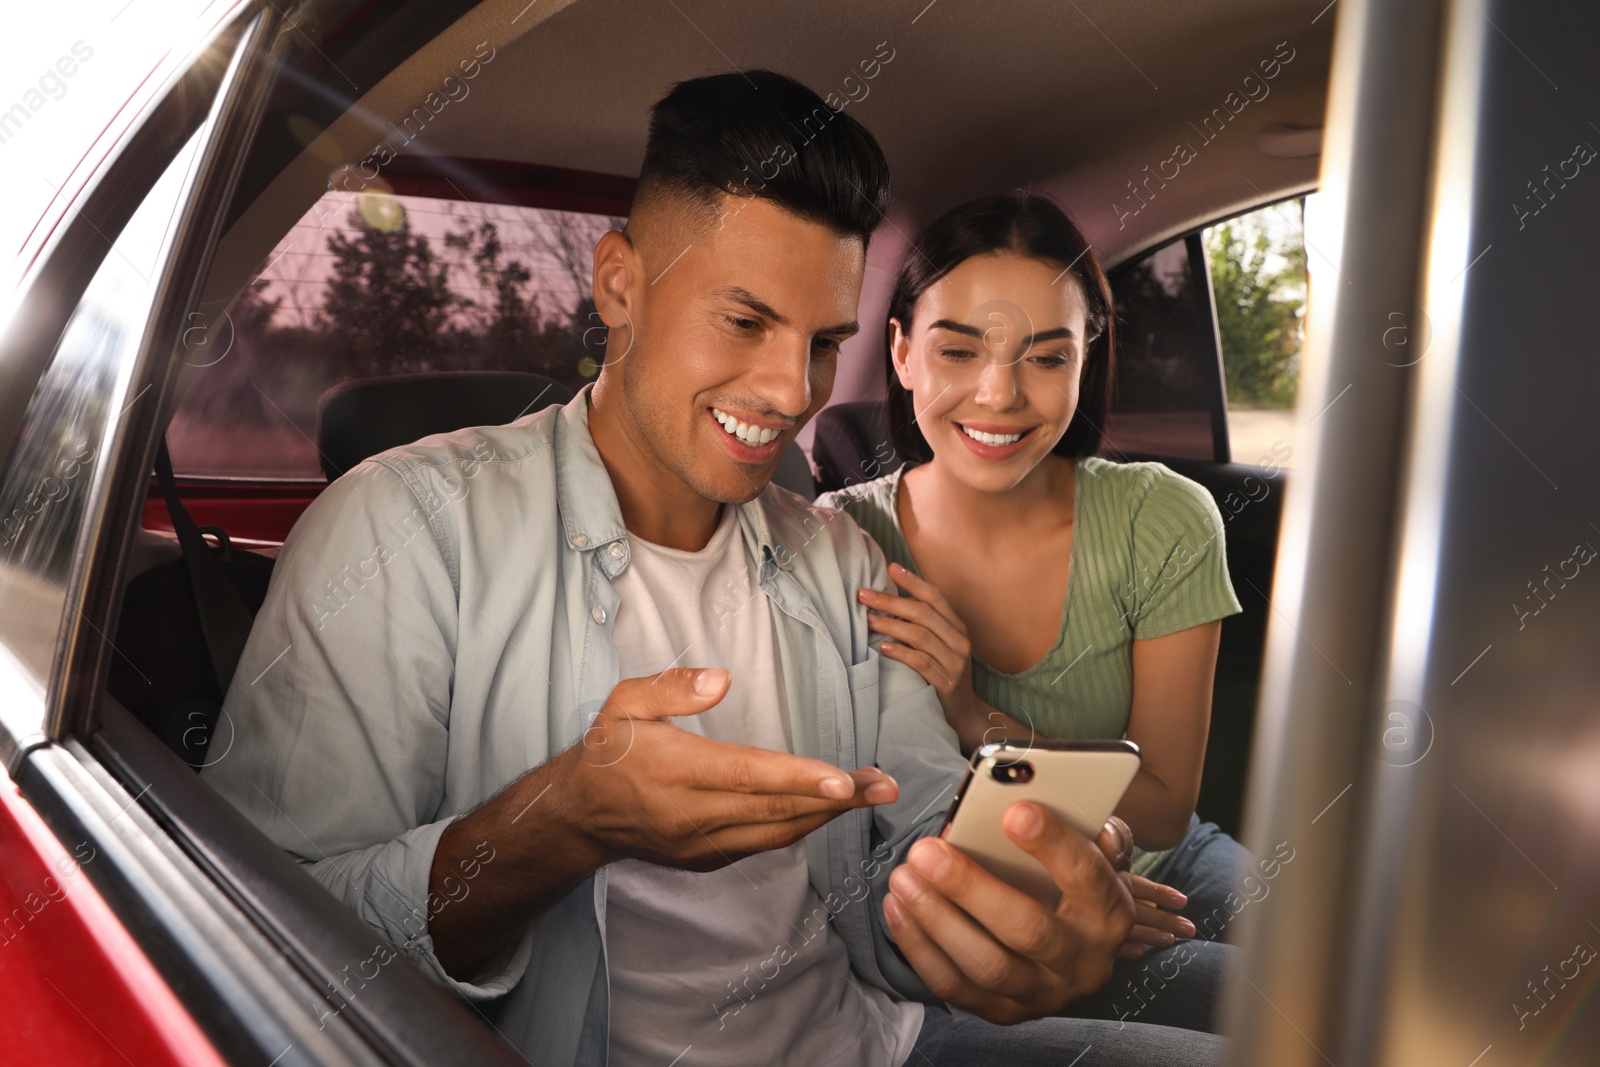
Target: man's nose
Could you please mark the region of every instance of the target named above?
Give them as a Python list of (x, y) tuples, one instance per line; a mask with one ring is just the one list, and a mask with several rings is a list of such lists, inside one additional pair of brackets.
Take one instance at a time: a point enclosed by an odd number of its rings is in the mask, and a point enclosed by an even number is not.
[(809, 408), (811, 399), (809, 339), (794, 341), (786, 340), (775, 344), (761, 357), (759, 373), (752, 379), (753, 393), (763, 399), (771, 408), (773, 414), (792, 419), (797, 418)]

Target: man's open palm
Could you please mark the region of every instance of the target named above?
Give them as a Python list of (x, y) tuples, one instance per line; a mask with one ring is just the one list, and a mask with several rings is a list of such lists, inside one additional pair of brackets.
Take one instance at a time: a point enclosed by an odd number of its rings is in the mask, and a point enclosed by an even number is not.
[(580, 757), (568, 780), (577, 795), (588, 831), (610, 859), (636, 858), (671, 867), (701, 871), (712, 870), (754, 853), (786, 847), (849, 809), (898, 800), (898, 786), (887, 774), (870, 767), (847, 772), (823, 761), (754, 747), (711, 740), (677, 726), (672, 719), (709, 710), (725, 696), (731, 680), (725, 669), (674, 668), (656, 675), (620, 681), (582, 740)]

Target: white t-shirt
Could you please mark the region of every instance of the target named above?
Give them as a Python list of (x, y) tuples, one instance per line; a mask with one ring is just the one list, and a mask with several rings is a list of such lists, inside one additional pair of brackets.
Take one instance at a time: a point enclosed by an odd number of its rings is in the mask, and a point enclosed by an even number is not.
[[(844, 942), (827, 921), (828, 911), (809, 881), (803, 846), (798, 842), (783, 850), (757, 854), (715, 871), (699, 874), (626, 859), (607, 868), (606, 949), (610, 985), (609, 1062), (613, 1067), (745, 1067), (753, 1063), (900, 1066), (908, 1058), (923, 1018), (919, 1002), (898, 1002), (852, 975)], [(614, 582), (620, 599), (612, 629), (622, 678), (646, 676), (671, 667), (721, 667), (730, 670), (730, 690), (720, 703), (701, 715), (676, 718), (674, 724), (706, 737), (787, 752), (794, 751), (777, 667), (771, 605), (759, 585), (755, 562), (740, 540), (735, 509), (724, 504), (720, 523), (705, 549), (691, 553), (630, 538), (631, 560)]]

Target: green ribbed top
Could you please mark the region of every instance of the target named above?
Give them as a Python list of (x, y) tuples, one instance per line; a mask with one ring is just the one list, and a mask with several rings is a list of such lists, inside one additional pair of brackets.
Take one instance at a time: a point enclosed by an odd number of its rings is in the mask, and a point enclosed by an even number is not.
[[(980, 698), (1049, 737), (1062, 739), (1104, 739), (1125, 737), (1132, 704), (1132, 640), (1165, 636), (1242, 611), (1228, 577), (1222, 518), (1210, 494), (1201, 485), (1154, 462), (1117, 463), (1094, 456), (1076, 460), (1074, 525), (1067, 590), (1055, 645), (1035, 664), (1015, 674), (996, 670), (975, 654), (972, 659), (973, 688)], [(895, 503), (904, 467), (895, 473), (819, 497), (817, 505), (844, 509), (879, 545), (888, 560), (922, 576), (900, 529)], [(1169, 853), (1137, 850), (1134, 873), (1148, 873)]]

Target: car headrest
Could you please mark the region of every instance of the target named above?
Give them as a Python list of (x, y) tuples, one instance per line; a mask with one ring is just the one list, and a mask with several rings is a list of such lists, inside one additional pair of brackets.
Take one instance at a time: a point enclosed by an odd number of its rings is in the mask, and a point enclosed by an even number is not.
[(570, 401), (575, 394), (570, 388), (548, 377), (530, 372), (459, 371), (416, 373), (346, 381), (327, 390), (319, 401), (317, 440), (323, 470), (330, 482), (371, 456), (430, 435), (476, 426), (503, 425), (539, 408)]
[[(317, 441), (322, 467), (330, 482), (369, 457), (430, 435), (470, 427), (506, 424), (536, 409), (570, 401), (575, 394), (570, 388), (545, 376), (528, 372), (459, 371), (418, 373), (349, 380), (327, 390), (319, 401)], [(791, 443), (774, 472), (773, 481), (811, 500), (817, 495), (810, 464), (799, 444)]]
[(843, 401), (825, 408), (816, 415), (812, 451), (820, 491), (828, 492), (875, 479), (898, 469), (905, 460), (892, 446), (888, 426), (886, 402), (877, 400)]

